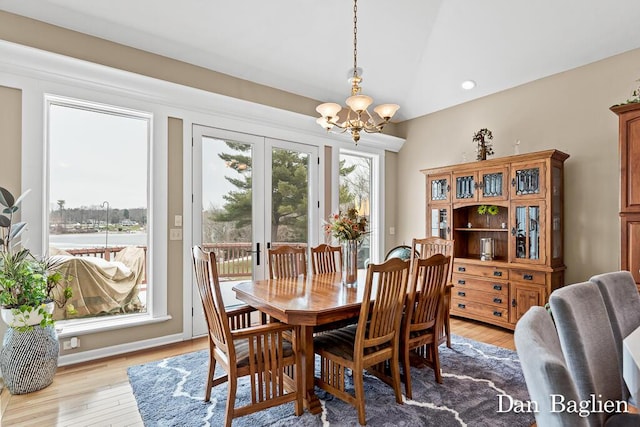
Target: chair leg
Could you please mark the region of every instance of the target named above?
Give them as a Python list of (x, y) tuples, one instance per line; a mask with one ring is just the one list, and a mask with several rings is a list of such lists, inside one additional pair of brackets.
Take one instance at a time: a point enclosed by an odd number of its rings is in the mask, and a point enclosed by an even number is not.
[(446, 338), (446, 344), (448, 348), (451, 348), (451, 342), (450, 321), (450, 316), (448, 310), (447, 311), (445, 315), (445, 319), (444, 326)]
[(208, 374), (206, 386), (204, 402), (210, 402), (211, 391), (213, 386), (215, 367), (216, 369), (216, 359), (210, 351), (210, 356)]
[(432, 344), (432, 352), (433, 366), (437, 383), (442, 384), (442, 378), (440, 366), (440, 361), (439, 356), (438, 345), (437, 341)]
[(407, 398), (412, 399), (412, 388), (410, 370), (410, 365), (409, 348), (402, 348), (402, 359), (404, 376), (405, 384), (405, 392)]
[(236, 394), (237, 390), (237, 379), (235, 375), (230, 375), (228, 383), (228, 393), (226, 405), (225, 422), (225, 427), (231, 427), (234, 414), (234, 410)]
[[(391, 374), (392, 374), (393, 387), (396, 398), (396, 403), (403, 404), (402, 398), (401, 385), (399, 364), (397, 351), (395, 353), (390, 361)], [(410, 374), (407, 370), (405, 373), (406, 380), (405, 384), (409, 384), (410, 378)], [(406, 367), (410, 369), (408, 363)]]
[(360, 425), (366, 425), (365, 404), (364, 388), (363, 377), (363, 369), (353, 369), (353, 379), (355, 391), (356, 406), (358, 414), (358, 418)]
[[(302, 379), (304, 374), (302, 368), (302, 361), (301, 352), (295, 347), (296, 363), (294, 371), (296, 386), (296, 391), (297, 397), (295, 403), (295, 412), (296, 416), (301, 416), (304, 410), (303, 403), (303, 396), (304, 392), (303, 387), (303, 383)], [(295, 332), (296, 338), (296, 343), (300, 343), (300, 328), (296, 328)]]

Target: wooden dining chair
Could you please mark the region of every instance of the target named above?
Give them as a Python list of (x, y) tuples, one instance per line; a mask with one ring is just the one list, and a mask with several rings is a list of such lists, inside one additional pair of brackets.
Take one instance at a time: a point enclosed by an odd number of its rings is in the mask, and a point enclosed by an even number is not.
[(315, 247), (311, 247), (312, 273), (316, 274), (332, 273), (342, 271), (343, 267), (343, 261), (342, 246), (331, 246), (323, 243)]
[(439, 343), (446, 342), (447, 347), (451, 348), (450, 308), (451, 293), (452, 285), (453, 260), (454, 256), (454, 240), (443, 239), (438, 237), (427, 237), (422, 239), (414, 238), (412, 241), (412, 262), (416, 257), (424, 258), (428, 258), (436, 254), (442, 254), (451, 257), (447, 280), (447, 284), (443, 304), (442, 316), (443, 316), (442, 328), (439, 338)]
[(302, 247), (296, 247), (288, 245), (284, 245), (276, 248), (271, 248), (268, 250), (269, 262), (269, 273), (271, 279), (278, 278), (290, 278), (302, 275), (307, 276), (306, 248)]
[[(409, 273), (409, 262), (394, 258), (380, 264), (368, 264), (367, 275), (358, 324), (314, 336), (314, 350), (320, 357), (320, 376), (315, 379), (316, 385), (357, 408), (359, 424), (366, 425), (364, 383), (363, 373), (364, 369), (373, 374), (392, 386), (398, 403), (402, 403), (399, 363), (399, 332)], [(345, 390), (346, 370), (352, 370), (355, 396)], [(391, 377), (374, 367), (386, 361), (390, 364)]]
[[(400, 341), (400, 351), (403, 368), (403, 376), (407, 398), (412, 398), (412, 393), (410, 369), (410, 357), (419, 358), (421, 362), (433, 368), (437, 382), (442, 383), (438, 348), (439, 344), (439, 333), (442, 329), (443, 316), (441, 315), (448, 272), (451, 258), (440, 253), (427, 258), (415, 259), (412, 265), (411, 276), (405, 311), (402, 321)], [(415, 348), (418, 352), (412, 352)]]
[[(209, 366), (204, 401), (210, 401), (211, 388), (228, 381), (228, 388), (225, 418), (225, 426), (231, 426), (232, 419), (288, 402), (295, 402), (295, 415), (301, 415), (303, 411), (301, 361), (294, 343), (283, 339), (283, 334), (286, 330), (295, 335), (298, 328), (284, 323), (273, 323), (251, 326), (250, 313), (253, 309), (248, 306), (236, 311), (227, 311), (223, 303), (217, 271), (215, 254), (205, 252), (196, 245), (192, 252), (196, 281), (207, 320), (209, 340)], [(250, 376), (250, 403), (240, 407), (235, 407), (238, 379), (246, 376)], [(227, 374), (214, 377), (217, 362)], [(286, 372), (294, 373), (294, 378)]]

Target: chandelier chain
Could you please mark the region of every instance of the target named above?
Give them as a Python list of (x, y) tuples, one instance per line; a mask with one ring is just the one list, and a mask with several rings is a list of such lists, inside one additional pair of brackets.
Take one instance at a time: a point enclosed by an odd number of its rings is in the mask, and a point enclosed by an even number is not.
[(349, 81), (351, 85), (351, 95), (346, 100), (347, 108), (345, 113), (341, 113), (344, 109), (340, 104), (329, 102), (320, 105), (315, 109), (322, 115), (315, 121), (327, 131), (349, 132), (356, 145), (360, 139), (361, 133), (380, 133), (399, 108), (398, 104), (382, 104), (374, 108), (373, 112), (377, 114), (378, 120), (369, 113), (368, 108), (373, 102), (372, 98), (361, 93), (361, 72), (358, 68), (357, 59), (357, 39), (358, 33), (357, 22), (357, 0), (353, 0), (353, 74)]
[(354, 48), (353, 52), (354, 66), (353, 71), (354, 77), (357, 76), (357, 0), (354, 0), (354, 9), (353, 7), (354, 14), (354, 18), (353, 20), (354, 24), (353, 37), (354, 35), (353, 44), (353, 48)]

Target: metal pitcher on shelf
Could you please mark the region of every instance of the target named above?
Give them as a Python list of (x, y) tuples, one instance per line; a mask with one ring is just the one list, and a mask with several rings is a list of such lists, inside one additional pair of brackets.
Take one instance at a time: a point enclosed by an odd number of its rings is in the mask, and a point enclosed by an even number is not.
[(485, 261), (489, 261), (493, 260), (494, 254), (494, 238), (480, 238), (480, 260)]

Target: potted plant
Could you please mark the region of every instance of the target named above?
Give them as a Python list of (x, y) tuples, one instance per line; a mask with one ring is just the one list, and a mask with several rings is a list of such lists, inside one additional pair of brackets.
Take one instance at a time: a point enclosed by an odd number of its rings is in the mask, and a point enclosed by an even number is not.
[(0, 352), (0, 365), (5, 383), (12, 394), (21, 394), (41, 389), (50, 384), (56, 371), (59, 347), (52, 314), (56, 303), (62, 309), (71, 295), (71, 288), (67, 284), (67, 278), (57, 271), (58, 264), (51, 259), (38, 259), (27, 249), (20, 247), (20, 236), (26, 228), (26, 222), (14, 222), (14, 216), (19, 209), (20, 202), (28, 192), (16, 199), (7, 189), (0, 187), (0, 306), (2, 318), (9, 327), (5, 334)]

